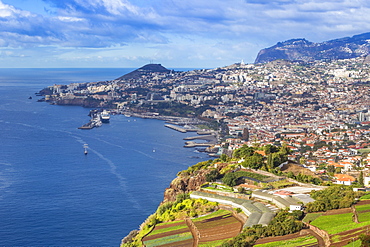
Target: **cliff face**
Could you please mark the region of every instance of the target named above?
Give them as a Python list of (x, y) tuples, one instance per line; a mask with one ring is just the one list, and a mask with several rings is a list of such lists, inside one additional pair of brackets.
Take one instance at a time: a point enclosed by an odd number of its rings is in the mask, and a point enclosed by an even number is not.
[(305, 39), (293, 39), (283, 42), (279, 42), (274, 46), (261, 50), (258, 54), (255, 63), (265, 63), (279, 59), (294, 60), (300, 60), (306, 62), (317, 60), (322, 60), (345, 59), (370, 55), (370, 33), (363, 33), (365, 34), (356, 35), (352, 37), (348, 37), (327, 41), (320, 43), (316, 43), (308, 41)]
[(180, 175), (174, 179), (171, 183), (169, 188), (166, 189), (164, 193), (164, 202), (170, 201), (174, 201), (176, 200), (176, 196), (177, 194), (186, 193), (191, 191), (195, 191), (200, 189), (200, 186), (206, 182), (205, 174), (209, 173), (207, 172), (209, 171), (200, 171), (196, 176), (192, 176)]

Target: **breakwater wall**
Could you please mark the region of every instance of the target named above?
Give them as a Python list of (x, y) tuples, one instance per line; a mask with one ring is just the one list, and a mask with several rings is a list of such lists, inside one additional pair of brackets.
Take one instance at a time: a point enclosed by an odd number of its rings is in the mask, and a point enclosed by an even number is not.
[(196, 132), (199, 130), (195, 128), (186, 128), (174, 125), (169, 124), (165, 124), (165, 127), (167, 127), (172, 129), (183, 133), (192, 132)]

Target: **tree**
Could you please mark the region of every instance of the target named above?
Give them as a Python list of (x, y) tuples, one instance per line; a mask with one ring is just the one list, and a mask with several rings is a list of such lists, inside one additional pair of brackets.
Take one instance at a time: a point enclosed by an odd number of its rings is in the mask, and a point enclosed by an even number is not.
[(227, 185), (231, 187), (235, 186), (236, 184), (236, 180), (238, 179), (235, 173), (231, 172), (230, 172), (226, 174), (225, 175), (222, 179), (222, 182)]
[(263, 148), (263, 149), (267, 155), (268, 154), (275, 153), (279, 151), (279, 148), (273, 145), (269, 144), (267, 146), (266, 144)]
[(274, 166), (272, 154), (270, 154), (272, 153), (268, 154), (267, 159), (267, 164), (266, 162), (267, 168), (268, 170), (272, 169)]
[(205, 175), (206, 179), (207, 182), (211, 182), (216, 180), (220, 175), (219, 171), (216, 169), (211, 170), (208, 174)]
[(243, 145), (242, 147), (234, 151), (233, 156), (234, 157), (239, 159), (242, 158), (248, 157), (254, 154), (255, 150), (255, 148), (247, 146), (248, 145)]
[(262, 167), (263, 165), (263, 156), (257, 153), (254, 153), (252, 156), (246, 157), (244, 162), (243, 163), (244, 166), (247, 167), (254, 169), (258, 169)]
[(359, 180), (358, 181), (361, 186), (364, 187), (364, 182), (363, 171), (361, 171), (359, 176)]
[(230, 158), (225, 154), (221, 154), (219, 158), (222, 162), (227, 162)]
[(335, 171), (335, 167), (332, 165), (328, 165), (327, 168), (327, 172), (330, 173), (334, 173)]

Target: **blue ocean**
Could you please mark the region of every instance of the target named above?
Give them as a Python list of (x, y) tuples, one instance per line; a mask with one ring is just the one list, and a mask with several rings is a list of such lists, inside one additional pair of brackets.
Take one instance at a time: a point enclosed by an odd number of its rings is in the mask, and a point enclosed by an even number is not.
[[(119, 246), (122, 238), (135, 229), (154, 211), (162, 200), (164, 190), (176, 176), (177, 172), (185, 169), (189, 166), (210, 158), (204, 153), (198, 153), (193, 149), (183, 148), (184, 142), (183, 138), (194, 135), (194, 133), (180, 133), (164, 127), (164, 121), (128, 117), (121, 115), (111, 116), (110, 123), (91, 130), (76, 129), (89, 121), (88, 113), (91, 109), (74, 106), (59, 106), (37, 101), (38, 98), (34, 94), (43, 88), (55, 84), (68, 84), (74, 82), (89, 82), (115, 79), (134, 69), (113, 69), (0, 69), (0, 246)], [(84, 156), (83, 144), (89, 144), (89, 154)]]

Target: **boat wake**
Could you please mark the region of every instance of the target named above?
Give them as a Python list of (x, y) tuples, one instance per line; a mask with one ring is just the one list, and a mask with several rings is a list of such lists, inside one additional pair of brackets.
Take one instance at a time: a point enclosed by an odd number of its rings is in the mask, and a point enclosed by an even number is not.
[[(132, 206), (138, 210), (144, 211), (143, 210), (143, 209), (139, 203), (135, 200), (133, 196), (128, 190), (128, 188), (126, 180), (118, 171), (117, 173), (117, 167), (111, 160), (107, 158), (102, 154), (94, 149), (90, 147), (89, 146), (89, 150), (96, 155), (102, 160), (106, 162), (109, 165), (111, 174), (113, 174), (117, 179), (119, 183), (121, 189), (126, 195), (127, 199), (131, 202)], [(79, 143), (83, 144), (87, 143), (79, 137), (74, 135), (72, 135)]]

